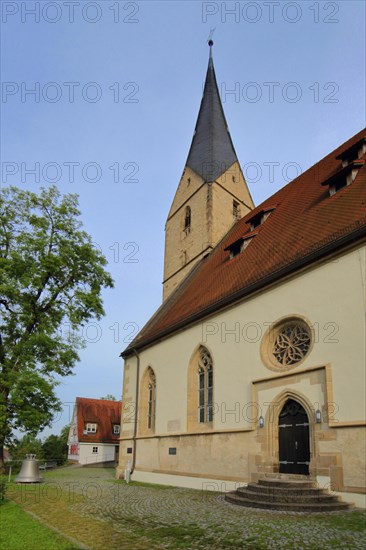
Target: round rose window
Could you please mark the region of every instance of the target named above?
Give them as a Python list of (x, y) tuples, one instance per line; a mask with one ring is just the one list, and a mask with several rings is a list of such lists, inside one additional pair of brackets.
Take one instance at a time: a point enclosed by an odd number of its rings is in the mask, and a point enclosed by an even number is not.
[(309, 353), (312, 343), (312, 334), (310, 326), (304, 320), (296, 318), (281, 321), (271, 326), (264, 337), (261, 349), (262, 358), (268, 367), (277, 370), (285, 370), (300, 363)]
[(273, 355), (280, 364), (284, 366), (296, 364), (304, 358), (309, 351), (311, 339), (310, 334), (306, 327), (296, 324), (289, 324), (279, 332), (275, 340), (273, 348)]

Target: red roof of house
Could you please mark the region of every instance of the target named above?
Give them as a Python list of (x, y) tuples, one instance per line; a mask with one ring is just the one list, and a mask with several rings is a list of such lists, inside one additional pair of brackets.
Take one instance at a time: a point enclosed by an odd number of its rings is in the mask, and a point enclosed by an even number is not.
[[(122, 401), (117, 401), (76, 397), (76, 406), (78, 430), (78, 442), (113, 443), (118, 443), (120, 435), (113, 435), (113, 426), (121, 424), (121, 413)], [(84, 436), (84, 431), (87, 423), (97, 423), (97, 429), (96, 433), (89, 433)]]
[[(142, 348), (226, 305), (235, 301), (328, 254), (332, 251), (366, 235), (366, 165), (361, 166), (353, 183), (330, 196), (329, 188), (321, 184), (342, 170), (342, 161), (338, 157), (366, 136), (366, 129), (361, 131), (261, 204), (236, 223), (212, 252), (195, 267), (143, 328), (135, 339), (122, 354), (127, 357), (133, 349)], [(263, 224), (255, 228), (256, 235), (245, 250), (231, 259), (228, 246), (251, 233), (249, 220), (262, 210), (267, 210), (276, 206)]]

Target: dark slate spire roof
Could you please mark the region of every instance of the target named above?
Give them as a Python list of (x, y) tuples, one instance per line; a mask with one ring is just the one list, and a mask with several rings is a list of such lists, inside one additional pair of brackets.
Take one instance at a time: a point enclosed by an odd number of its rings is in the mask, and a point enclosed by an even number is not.
[(212, 41), (210, 41), (210, 54), (204, 90), (197, 121), (193, 138), (186, 164), (196, 172), (207, 182), (212, 182), (225, 172), (234, 162), (238, 160), (231, 140), (220, 97), (216, 79), (212, 56)]

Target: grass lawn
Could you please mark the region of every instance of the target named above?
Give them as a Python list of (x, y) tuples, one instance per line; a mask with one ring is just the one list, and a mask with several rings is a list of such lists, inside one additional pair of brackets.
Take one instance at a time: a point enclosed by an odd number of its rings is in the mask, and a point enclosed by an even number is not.
[[(365, 526), (366, 512), (361, 510), (325, 514), (300, 514), (247, 509), (226, 503), (222, 494), (203, 491), (133, 482), (128, 485), (113, 478), (113, 470), (97, 468), (61, 469), (45, 473), (45, 483), (32, 486), (10, 484), (7, 495), (11, 500), (68, 536), (93, 550), (132, 550), (189, 549), (232, 550), (237, 549), (268, 550), (325, 550), (329, 549), (366, 550)], [(38, 524), (15, 505), (7, 503), (4, 509), (7, 514), (14, 514), (13, 519), (4, 519), (8, 537), (18, 537), (13, 541), (7, 538), (1, 547), (7, 550), (35, 549), (40, 550), (75, 548), (70, 542), (58, 538), (57, 534)], [(45, 530), (44, 538), (40, 543), (31, 535), (32, 544), (24, 543), (33, 523)], [(25, 526), (25, 532), (23, 536), (11, 532), (10, 524)], [(23, 514), (19, 521), (15, 514)]]
[(0, 505), (0, 546), (2, 549), (17, 550), (70, 550), (80, 548), (79, 546), (72, 543), (62, 536), (38, 521), (24, 511), (18, 505), (11, 501), (6, 501)]

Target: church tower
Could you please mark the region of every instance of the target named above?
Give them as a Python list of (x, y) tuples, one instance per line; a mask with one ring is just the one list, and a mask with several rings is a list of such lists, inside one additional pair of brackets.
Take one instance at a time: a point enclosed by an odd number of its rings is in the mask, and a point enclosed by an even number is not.
[(163, 293), (163, 301), (167, 298), (199, 261), (206, 256), (227, 232), (235, 222), (254, 208), (253, 202), (234, 149), (223, 110), (216, 79), (212, 55), (213, 40), (209, 40), (210, 54), (203, 95), (191, 145), (185, 167), (169, 212), (166, 224)]

